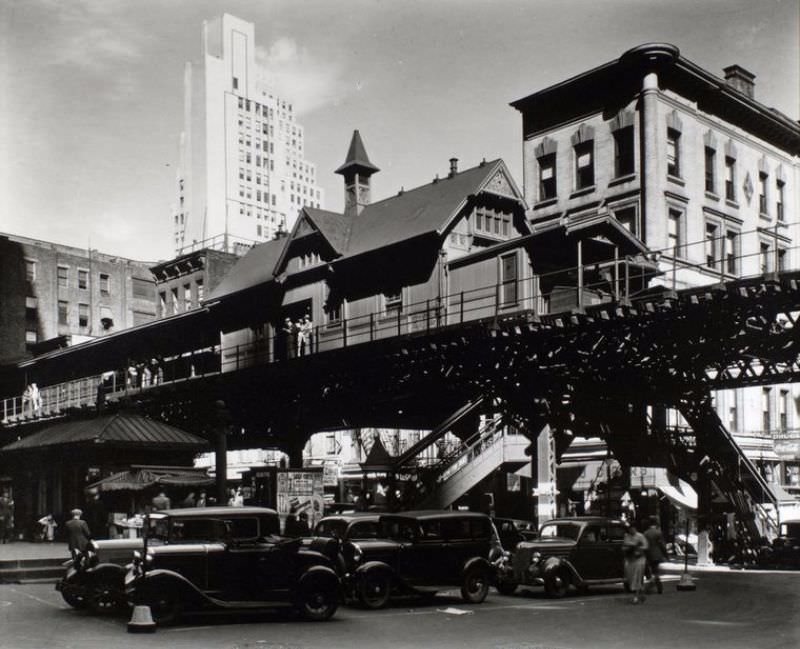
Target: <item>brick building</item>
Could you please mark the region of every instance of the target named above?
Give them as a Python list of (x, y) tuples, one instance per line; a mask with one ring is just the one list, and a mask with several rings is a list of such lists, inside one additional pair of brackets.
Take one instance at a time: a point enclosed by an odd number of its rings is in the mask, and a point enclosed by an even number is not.
[(13, 364), (54, 347), (64, 346), (150, 321), (156, 317), (155, 285), (147, 263), (89, 250), (7, 234), (0, 234), (0, 357), (0, 365)]

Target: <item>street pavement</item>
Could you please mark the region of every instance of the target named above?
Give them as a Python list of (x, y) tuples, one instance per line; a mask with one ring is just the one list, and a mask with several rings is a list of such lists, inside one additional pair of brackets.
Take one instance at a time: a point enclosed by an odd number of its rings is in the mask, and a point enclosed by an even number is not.
[(438, 596), (432, 603), (403, 600), (382, 611), (370, 611), (343, 605), (330, 622), (309, 623), (284, 613), (265, 613), (243, 616), (195, 615), (151, 635), (129, 634), (126, 630), (127, 617), (98, 618), (66, 606), (51, 584), (0, 584), (0, 649), (114, 649), (164, 647), (203, 649), (303, 649), (404, 648), (569, 649), (654, 648), (795, 649), (800, 646), (800, 573), (756, 571), (723, 572), (703, 571), (695, 573), (697, 591), (677, 592), (677, 573), (667, 576), (664, 595), (650, 595), (644, 605), (633, 606), (620, 587), (591, 589), (587, 595), (573, 594), (562, 600), (546, 599), (541, 589), (525, 590), (514, 596), (501, 596), (493, 590), (482, 605), (465, 605), (454, 590)]

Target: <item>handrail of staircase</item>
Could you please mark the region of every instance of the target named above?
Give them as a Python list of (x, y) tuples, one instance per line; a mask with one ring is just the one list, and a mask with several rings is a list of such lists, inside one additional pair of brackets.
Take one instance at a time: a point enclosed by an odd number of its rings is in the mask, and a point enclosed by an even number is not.
[(484, 402), (485, 396), (482, 395), (462, 406), (429, 433), (394, 459), (394, 467), (397, 469), (407, 464), (422, 451), (442, 437), (460, 420), (471, 413), (476, 409)]
[(502, 422), (502, 417), (493, 417), (485, 420), (476, 432), (460, 443), (457, 447), (436, 460), (435, 462), (426, 467), (430, 473), (438, 475), (445, 470), (473, 447), (490, 434), (494, 433), (496, 429)]
[(495, 444), (495, 442), (505, 436), (505, 426), (502, 425), (502, 419), (493, 419), (486, 426), (480, 436), (472, 436), (473, 442), (467, 445), (451, 458), (451, 461), (440, 467), (436, 474), (436, 482), (443, 482), (451, 477), (459, 471), (472, 460), (482, 454)]

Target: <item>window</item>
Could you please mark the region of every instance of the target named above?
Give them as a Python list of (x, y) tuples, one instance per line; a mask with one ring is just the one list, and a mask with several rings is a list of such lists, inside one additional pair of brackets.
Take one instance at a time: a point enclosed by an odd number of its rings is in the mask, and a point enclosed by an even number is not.
[(342, 313), (343, 301), (340, 299), (334, 298), (329, 295), (325, 305), (325, 312), (326, 324), (331, 326), (340, 325), (342, 318)]
[(26, 279), (28, 282), (32, 282), (36, 281), (36, 261), (27, 259), (25, 261), (25, 267)]
[(336, 437), (334, 433), (330, 433), (326, 435), (326, 455), (334, 455), (338, 453), (337, 448)]
[(705, 189), (707, 192), (714, 193), (716, 192), (716, 177), (715, 173), (716, 155), (716, 151), (710, 147), (705, 147)]
[(668, 128), (667, 131), (667, 172), (669, 176), (680, 177), (680, 132), (674, 129)]
[(706, 223), (706, 266), (713, 269), (718, 269), (720, 260), (719, 251), (719, 228), (717, 224), (711, 223)]
[(65, 288), (68, 286), (68, 267), (58, 266), (57, 269), (57, 286)]
[(197, 296), (198, 304), (204, 299), (204, 281), (202, 278), (198, 278), (195, 283)]
[(784, 212), (784, 189), (785, 183), (779, 179), (776, 183), (776, 216), (778, 221), (784, 221), (785, 217)]
[(615, 175), (617, 178), (635, 173), (634, 172), (634, 131), (633, 126), (627, 126), (614, 132), (615, 154)]
[(110, 278), (108, 274), (100, 273), (99, 276), (99, 286), (101, 294), (106, 295), (110, 295)]
[(159, 313), (162, 317), (167, 315), (167, 301), (166, 292), (160, 290), (159, 295)]
[(787, 259), (787, 250), (782, 248), (778, 250), (778, 270), (783, 271), (787, 269), (786, 265)]
[(727, 200), (734, 201), (736, 200), (736, 193), (735, 189), (736, 175), (736, 161), (734, 158), (725, 156), (725, 195)]
[(725, 258), (726, 272), (730, 274), (738, 274), (738, 259), (739, 233), (735, 231), (726, 231), (725, 246)]
[(779, 406), (779, 427), (781, 431), (786, 431), (788, 427), (789, 394), (789, 390), (780, 390), (778, 408)]
[(538, 158), (539, 170), (539, 200), (542, 201), (555, 198), (557, 194), (556, 173), (556, 154), (552, 153)]
[(89, 274), (87, 270), (79, 269), (77, 272), (78, 288), (84, 290), (88, 289), (88, 276)]
[(762, 172), (759, 175), (758, 185), (759, 193), (759, 213), (764, 215), (768, 214), (767, 192), (768, 175)]
[(59, 300), (58, 303), (58, 325), (68, 325), (68, 302)]
[(501, 306), (507, 306), (516, 305), (518, 300), (518, 274), (517, 253), (510, 254), (501, 256), (500, 263)]
[(27, 296), (25, 299), (25, 314), (26, 320), (31, 321), (36, 321), (38, 318), (38, 298), (31, 296)]
[(38, 334), (36, 330), (26, 330), (25, 335), (25, 341), (27, 345), (37, 344), (38, 340)]
[(89, 326), (89, 305), (85, 304), (78, 304), (78, 326), (81, 328), (85, 328)]
[(237, 77), (233, 77), (232, 80), (232, 84), (233, 90), (238, 90), (238, 79)]
[(729, 407), (728, 420), (728, 427), (731, 432), (738, 432), (738, 406), (737, 402), (738, 396), (734, 391), (734, 404)]
[(394, 292), (388, 292), (383, 294), (384, 302), (384, 310), (386, 314), (395, 313), (399, 314), (402, 310), (402, 291), (400, 290)]
[(772, 388), (762, 388), (762, 424), (764, 433), (772, 429)]
[(593, 142), (594, 141), (588, 141), (579, 144), (574, 147), (575, 153), (575, 157), (576, 189), (578, 190), (594, 186)]
[(184, 284), (183, 286), (184, 306), (184, 310), (189, 311), (192, 307), (192, 299), (191, 284)]
[(681, 253), (681, 248), (683, 244), (682, 238), (683, 234), (682, 229), (682, 219), (683, 213), (680, 209), (670, 208), (668, 215), (667, 248), (677, 258)]
[(171, 293), (172, 313), (174, 314), (179, 312), (179, 289), (176, 287), (171, 289)]

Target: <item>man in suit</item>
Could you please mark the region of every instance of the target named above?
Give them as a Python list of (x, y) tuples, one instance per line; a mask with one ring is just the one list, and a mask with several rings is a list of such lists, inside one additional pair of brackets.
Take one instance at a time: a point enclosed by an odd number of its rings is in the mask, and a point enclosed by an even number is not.
[(81, 519), (82, 513), (81, 509), (73, 509), (71, 512), (72, 517), (65, 525), (68, 542), (68, 548), (73, 557), (85, 551), (91, 538), (91, 533), (87, 523)]

